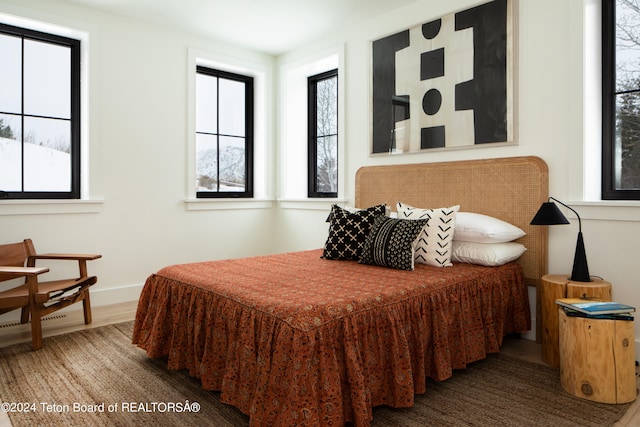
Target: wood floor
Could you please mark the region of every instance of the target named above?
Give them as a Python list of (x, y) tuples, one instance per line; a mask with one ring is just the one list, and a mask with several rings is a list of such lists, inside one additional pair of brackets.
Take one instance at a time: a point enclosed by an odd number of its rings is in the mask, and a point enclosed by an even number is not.
[[(91, 325), (84, 325), (82, 310), (74, 310), (59, 312), (63, 316), (55, 316), (43, 322), (43, 337), (47, 337), (89, 328), (93, 328), (110, 324), (122, 322), (134, 319), (137, 301), (110, 306), (92, 307), (93, 321)], [(529, 340), (510, 338), (506, 338), (501, 351), (512, 356), (542, 364), (540, 344)], [(23, 342), (30, 342), (31, 338), (29, 325), (13, 325), (9, 326), (0, 324), (0, 347)], [(630, 408), (622, 419), (613, 426), (617, 427), (629, 427), (640, 426), (640, 399), (637, 399)], [(0, 412), (0, 427), (11, 427), (11, 422), (5, 413)]]

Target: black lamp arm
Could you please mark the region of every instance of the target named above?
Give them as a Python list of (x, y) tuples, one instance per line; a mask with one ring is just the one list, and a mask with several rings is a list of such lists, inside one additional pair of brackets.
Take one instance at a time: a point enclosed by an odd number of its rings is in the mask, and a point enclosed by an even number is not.
[(581, 219), (579, 215), (574, 209), (558, 200), (550, 196), (548, 200), (552, 200), (560, 204), (570, 210), (575, 214), (578, 219), (579, 223), (579, 232), (581, 232)]

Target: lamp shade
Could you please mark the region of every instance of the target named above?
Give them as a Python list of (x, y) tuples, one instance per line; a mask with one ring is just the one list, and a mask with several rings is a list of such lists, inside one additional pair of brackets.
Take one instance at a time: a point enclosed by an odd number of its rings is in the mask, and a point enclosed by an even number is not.
[(552, 225), (569, 224), (569, 222), (559, 209), (555, 203), (551, 202), (544, 202), (539, 209), (530, 223), (532, 225)]

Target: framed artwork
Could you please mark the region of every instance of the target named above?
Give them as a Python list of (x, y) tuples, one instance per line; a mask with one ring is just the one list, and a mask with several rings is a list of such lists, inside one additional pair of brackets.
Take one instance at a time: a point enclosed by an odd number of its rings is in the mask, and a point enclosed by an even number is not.
[(427, 150), (485, 146), (489, 144), (515, 144), (514, 71), (514, 54), (515, 0), (494, 0), (469, 9), (453, 13), (381, 38), (371, 43), (371, 154), (392, 153), (423, 152)]

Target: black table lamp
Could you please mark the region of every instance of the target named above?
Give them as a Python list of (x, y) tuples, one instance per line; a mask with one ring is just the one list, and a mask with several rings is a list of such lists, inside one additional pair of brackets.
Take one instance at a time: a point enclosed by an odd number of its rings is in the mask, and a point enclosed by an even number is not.
[(553, 197), (549, 197), (549, 201), (542, 204), (538, 211), (532, 220), (530, 224), (535, 225), (551, 225), (568, 224), (570, 223), (555, 204), (551, 200), (555, 201), (572, 211), (577, 216), (579, 223), (579, 229), (576, 248), (573, 265), (573, 268), (570, 280), (581, 282), (592, 282), (589, 274), (583, 237), (581, 229), (581, 221), (580, 217), (576, 211)]

